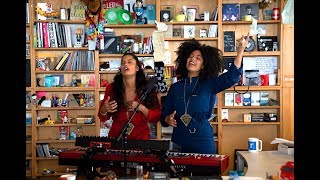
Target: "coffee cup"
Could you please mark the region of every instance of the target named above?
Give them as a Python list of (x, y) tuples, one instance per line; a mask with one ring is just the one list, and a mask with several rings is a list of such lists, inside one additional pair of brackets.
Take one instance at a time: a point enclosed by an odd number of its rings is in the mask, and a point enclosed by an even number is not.
[(248, 151), (251, 152), (255, 152), (262, 151), (262, 140), (257, 139), (259, 138), (250, 137), (249, 139), (248, 137)]

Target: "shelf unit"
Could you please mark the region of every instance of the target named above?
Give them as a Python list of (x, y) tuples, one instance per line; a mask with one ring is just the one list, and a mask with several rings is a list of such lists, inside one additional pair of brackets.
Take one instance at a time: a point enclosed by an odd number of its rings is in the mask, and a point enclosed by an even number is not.
[[(111, 59), (119, 59), (123, 54), (99, 54), (98, 50), (94, 50), (94, 71), (36, 71), (36, 58), (41, 57), (61, 57), (64, 52), (69, 52), (89, 49), (85, 47), (79, 48), (34, 48), (33, 25), (38, 22), (56, 22), (66, 24), (84, 24), (84, 21), (50, 20), (46, 20), (42, 21), (36, 20), (35, 6), (37, 2), (50, 2), (54, 4), (54, 10), (59, 10), (60, 7), (70, 7), (71, 0), (56, 1), (50, 0), (30, 0), (30, 23), (26, 25), (26, 29), (31, 35), (30, 41), (26, 41), (26, 43), (32, 45), (30, 51), (30, 58), (25, 58), (30, 60), (31, 68), (31, 87), (26, 87), (26, 91), (32, 94), (39, 92), (47, 92), (47, 97), (51, 97), (52, 93), (62, 96), (66, 93), (75, 93), (88, 92), (94, 94), (94, 107), (41, 108), (34, 106), (26, 111), (32, 113), (32, 125), (27, 126), (27, 132), (32, 135), (31, 141), (26, 141), (27, 153), (32, 155), (26, 157), (30, 162), (31, 170), (25, 173), (35, 179), (55, 179), (65, 172), (66, 166), (58, 166), (58, 158), (41, 158), (36, 156), (36, 144), (46, 143), (55, 148), (74, 147), (74, 140), (56, 140), (57, 136), (56, 129), (61, 125), (39, 125), (36, 120), (37, 116), (46, 117), (49, 115), (55, 118), (58, 110), (67, 110), (71, 116), (81, 115), (89, 113), (94, 117), (94, 123), (89, 125), (83, 125), (84, 130), (84, 134), (100, 136), (100, 121), (97, 115), (100, 99), (100, 95), (104, 93), (105, 87), (100, 87), (100, 80), (102, 77), (111, 82), (117, 71), (100, 71), (99, 66), (101, 62), (105, 62)], [(278, 81), (276, 86), (250, 86), (250, 91), (262, 91), (275, 92), (277, 99), (281, 104), (278, 106), (244, 107), (224, 106), (224, 92), (234, 92), (234, 88), (230, 88), (223, 92), (217, 94), (217, 104), (212, 111), (217, 115), (211, 123), (217, 136), (215, 139), (216, 146), (219, 154), (224, 154), (229, 155), (230, 159), (229, 167), (227, 171), (233, 169), (234, 153), (234, 149), (246, 149), (247, 138), (251, 136), (258, 137), (264, 141), (263, 150), (270, 150), (276, 148), (268, 143), (275, 137), (285, 137), (288, 132), (284, 132), (283, 126), (294, 120), (286, 118), (284, 110), (288, 110), (293, 112), (293, 108), (284, 108), (286, 102), (285, 97), (292, 98), (292, 86), (286, 89), (288, 83), (286, 79), (293, 70), (285, 69), (288, 60), (290, 62), (292, 57), (283, 54), (285, 38), (291, 37), (283, 32), (284, 27), (279, 20), (262, 20), (262, 14), (260, 9), (259, 19), (257, 23), (266, 25), (267, 29), (267, 35), (278, 35), (279, 51), (259, 51), (245, 52), (243, 57), (274, 56), (278, 57), (279, 72), (278, 73)], [(165, 23), (174, 27), (180, 27), (186, 25), (194, 25), (196, 28), (196, 39), (206, 44), (218, 47), (223, 50), (223, 30), (236, 30), (236, 40), (249, 31), (251, 22), (242, 21), (230, 22), (222, 21), (221, 13), (219, 13), (217, 21), (172, 22)], [(218, 7), (218, 13), (222, 11), (222, 3), (256, 3), (256, 0), (243, 0), (239, 1), (231, 0), (200, 0), (196, 2), (191, 0), (181, 0), (177, 1), (169, 0), (146, 0), (147, 3), (152, 3), (156, 4), (156, 19), (160, 23), (160, 10), (162, 5), (176, 5), (175, 14), (179, 14), (181, 5), (199, 5), (199, 14), (209, 10), (211, 16), (214, 9)], [(89, 87), (37, 87), (37, 77), (42, 77), (52, 74), (64, 74), (67, 82), (74, 73), (78, 74), (92, 74), (95, 78), (95, 86)], [(256, 122), (252, 123), (236, 122), (221, 122), (221, 109), (228, 109), (231, 113), (230, 120), (239, 121), (243, 112), (261, 112), (265, 111), (279, 114), (277, 122)], [(144, 32), (145, 37), (151, 36), (152, 32), (157, 29), (155, 25), (109, 25), (105, 24), (104, 27), (111, 28), (115, 30), (116, 35), (131, 34), (135, 32)], [(173, 37), (164, 39), (169, 42), (171, 57), (171, 63), (164, 66), (174, 66), (173, 62), (176, 57), (175, 52), (180, 43), (191, 38), (179, 38)], [(204, 38), (199, 37), (199, 29), (206, 29), (213, 24), (218, 25), (218, 37)], [(271, 3), (268, 8), (272, 8), (277, 6), (282, 10), (285, 0), (278, 0)], [(42, 175), (42, 170), (45, 168), (53, 169), (57, 172), (53, 174)], [(157, 139), (162, 139), (161, 126), (158, 122), (157, 129)], [(236, 56), (236, 52), (224, 52), (223, 57), (232, 57)], [(77, 129), (78, 124), (62, 124), (73, 130)], [(237, 91), (245, 91), (247, 86), (236, 86)], [(136, 54), (140, 57), (154, 56), (152, 54)], [(159, 98), (167, 93), (159, 93)], [(153, 71), (147, 71), (148, 74), (153, 74)], [(289, 59), (284, 61), (284, 56)]]

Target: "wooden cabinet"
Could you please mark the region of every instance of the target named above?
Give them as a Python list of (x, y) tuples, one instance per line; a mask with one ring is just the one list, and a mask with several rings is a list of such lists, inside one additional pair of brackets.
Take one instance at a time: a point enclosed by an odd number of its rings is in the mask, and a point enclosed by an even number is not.
[[(56, 22), (62, 24), (69, 24), (84, 25), (86, 21), (54, 20), (36, 20), (36, 2), (45, 2), (52, 3), (54, 10), (59, 11), (61, 7), (70, 7), (71, 0), (56, 1), (30, 0), (30, 22), (26, 27), (27, 33), (30, 33), (30, 40), (26, 42), (30, 47), (30, 62), (31, 86), (25, 89), (31, 94), (40, 94), (51, 100), (53, 94), (63, 100), (66, 94), (88, 94), (94, 97), (93, 106), (42, 107), (35, 105), (31, 107), (25, 112), (31, 114), (32, 124), (27, 126), (27, 134), (31, 135), (31, 141), (26, 141), (27, 151), (27, 158), (30, 162), (30, 171), (26, 171), (35, 179), (54, 179), (66, 172), (67, 167), (58, 165), (58, 157), (37, 157), (37, 145), (48, 144), (51, 149), (74, 147), (75, 139), (59, 140), (58, 128), (64, 126), (71, 132), (77, 132), (78, 124), (74, 123), (49, 125), (39, 123), (38, 118), (42, 119), (49, 117), (56, 121), (58, 111), (68, 111), (68, 117), (75, 117), (85, 115), (91, 115), (94, 123), (81, 125), (85, 135), (100, 136), (100, 121), (97, 115), (100, 100), (105, 88), (100, 85), (100, 80), (105, 79), (110, 83), (118, 71), (104, 71), (100, 69), (100, 64), (115, 59), (120, 59), (123, 54), (100, 54), (98, 50), (91, 51), (93, 59), (93, 69), (77, 71), (73, 70), (58, 70), (40, 71), (37, 67), (37, 59), (44, 58), (59, 60), (64, 54), (81, 51), (89, 51), (87, 47), (76, 48), (72, 47), (54, 47), (46, 48), (34, 46), (35, 42), (34, 36), (36, 29), (37, 23), (48, 22)], [(285, 65), (292, 60), (291, 56), (286, 55), (287, 59), (283, 57), (284, 44), (288, 42), (291, 36), (284, 33), (282, 24), (280, 20), (263, 20), (263, 13), (259, 8), (259, 18), (256, 24), (264, 26), (267, 36), (278, 36), (278, 49), (274, 51), (258, 51), (256, 46), (253, 51), (243, 53), (245, 57), (277, 57), (277, 81), (275, 85), (269, 86), (249, 86), (249, 92), (268, 92), (270, 97), (280, 104), (272, 106), (225, 106), (225, 94), (235, 92), (233, 87), (218, 94), (216, 105), (212, 111), (216, 116), (211, 122), (216, 137), (215, 142), (219, 154), (225, 154), (230, 156), (229, 170), (233, 169), (233, 165), (235, 149), (247, 149), (247, 137), (257, 137), (263, 140), (263, 150), (271, 150), (276, 148), (269, 143), (276, 137), (287, 137), (293, 129), (287, 130), (282, 127), (287, 124), (292, 125), (293, 119), (284, 118), (284, 114), (291, 114), (283, 110), (293, 111), (293, 108), (287, 108), (283, 95), (288, 96), (292, 99), (293, 86), (289, 85), (283, 77), (293, 71), (289, 69), (284, 69)], [(195, 29), (193, 37), (203, 43), (224, 49), (224, 31), (235, 31), (235, 40), (247, 34), (250, 29), (251, 22), (245, 21), (222, 21), (222, 5), (226, 3), (257, 3), (253, 0), (236, 1), (232, 0), (201, 0), (197, 1), (187, 0), (151, 0), (145, 2), (156, 4), (156, 20), (160, 22), (160, 11), (164, 8), (174, 5), (173, 12), (175, 16), (179, 14), (183, 6), (196, 7), (199, 15), (205, 12), (209, 12), (210, 21), (174, 22), (166, 22), (167, 25), (174, 29), (191, 26)], [(65, 83), (70, 85), (74, 75), (78, 78), (87, 74), (94, 77), (95, 82), (93, 86), (74, 87), (70, 86), (58, 87), (44, 87), (44, 81), (47, 76), (63, 75)], [(135, 24), (129, 25), (111, 25), (105, 24), (104, 27), (114, 29), (116, 35), (134, 34), (143, 32), (146, 37), (151, 36), (156, 29), (156, 25), (148, 24), (139, 25)], [(169, 36), (164, 38), (169, 53), (170, 61), (166, 62), (165, 66), (174, 66), (175, 52), (180, 43), (192, 38), (181, 36)], [(277, 122), (253, 122), (247, 123), (243, 122), (243, 115), (250, 113), (268, 113), (277, 115)], [(209, 37), (200, 37), (200, 30), (208, 30), (213, 25), (217, 25), (217, 36)], [(284, 6), (284, 0), (271, 1), (267, 9), (278, 7), (282, 10)], [(159, 123), (157, 127), (157, 139), (167, 139), (161, 132), (167, 132), (167, 129), (163, 129)], [(229, 115), (229, 122), (222, 122), (222, 109), (228, 109)], [(223, 57), (236, 57), (236, 52), (224, 52)], [(236, 86), (236, 91), (243, 92), (247, 90), (248, 86)], [(53, 169), (56, 173), (43, 175), (43, 169)], [(211, 16), (216, 8), (218, 12), (218, 18), (212, 21)], [(154, 56), (152, 54), (136, 54), (140, 57)], [(159, 98), (165, 95), (165, 93), (159, 93)], [(253, 39), (257, 42), (257, 36), (253, 35)], [(154, 71), (147, 71), (151, 76)], [(168, 82), (172, 81), (169, 77)]]

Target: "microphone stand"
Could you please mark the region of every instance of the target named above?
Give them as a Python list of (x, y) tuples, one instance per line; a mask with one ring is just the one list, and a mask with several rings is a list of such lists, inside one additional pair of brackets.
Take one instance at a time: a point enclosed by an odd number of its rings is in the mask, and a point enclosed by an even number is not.
[(147, 88), (142, 94), (139, 100), (137, 107), (135, 107), (127, 122), (122, 128), (121, 132), (117, 139), (117, 141), (122, 141), (122, 147), (124, 151), (124, 177), (126, 177), (127, 161), (126, 157), (127, 155), (127, 150), (126, 146), (127, 142), (127, 129), (138, 109), (138, 108), (143, 100), (145, 99), (147, 94), (149, 91)]

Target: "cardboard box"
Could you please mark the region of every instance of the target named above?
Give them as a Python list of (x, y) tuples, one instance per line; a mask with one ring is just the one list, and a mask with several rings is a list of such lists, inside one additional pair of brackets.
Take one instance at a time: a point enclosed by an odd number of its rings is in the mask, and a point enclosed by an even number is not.
[(294, 153), (294, 145), (286, 143), (279, 143), (278, 146), (278, 151), (285, 153), (289, 155), (293, 155)]

